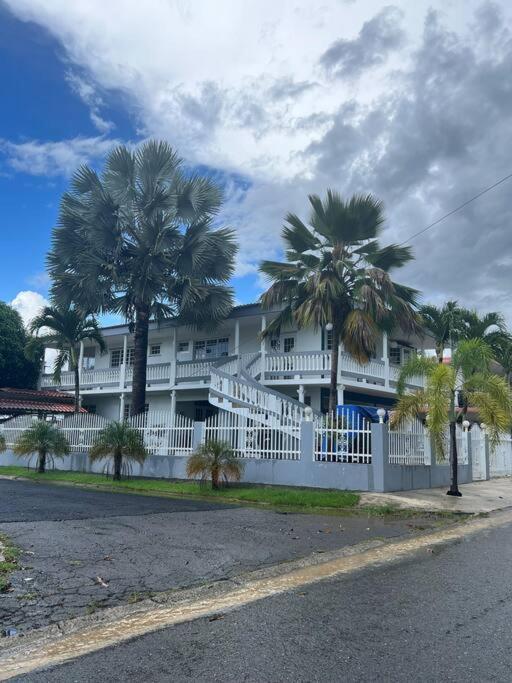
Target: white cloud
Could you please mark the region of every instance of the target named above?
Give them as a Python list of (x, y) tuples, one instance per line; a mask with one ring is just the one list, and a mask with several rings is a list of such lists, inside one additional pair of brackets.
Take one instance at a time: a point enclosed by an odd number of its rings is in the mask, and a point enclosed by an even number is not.
[(115, 126), (113, 122), (102, 117), (100, 113), (101, 109), (104, 105), (102, 97), (97, 92), (93, 84), (87, 81), (76, 73), (70, 72), (66, 75), (66, 79), (70, 85), (71, 89), (75, 92), (90, 109), (90, 117), (92, 122), (101, 134), (106, 134), (112, 131)]
[(27, 290), (25, 291), (20, 291), (10, 303), (10, 304), (20, 315), (26, 327), (27, 327), (34, 317), (39, 314), (42, 308), (49, 305), (47, 300), (38, 292)]
[[(307, 192), (321, 193), (331, 185), (347, 195), (355, 191), (374, 192), (385, 201), (390, 222), (386, 237), (401, 240), (504, 174), (509, 165), (511, 103), (507, 78), (512, 62), (511, 3), (464, 0), (398, 0), (385, 9), (379, 0), (308, 2), (304, 0), (244, 2), (237, 0), (147, 0), (142, 3), (137, 0), (3, 0), (19, 18), (38, 22), (61, 41), (73, 70), (75, 90), (102, 121), (100, 92), (119, 91), (136, 116), (141, 136), (165, 136), (186, 159), (243, 175), (248, 189), (228, 188), (223, 221), (237, 228), (241, 245), (237, 274), (251, 274), (260, 259), (278, 257), (283, 216), (291, 210), (307, 216)], [(467, 305), (502, 306), (512, 316), (509, 300), (509, 265), (498, 257), (511, 251), (506, 188), (501, 187), (493, 197), (506, 199), (493, 205), (489, 194), (479, 205), (434, 230), (418, 244), (417, 259), (404, 274), (408, 282), (423, 289), (434, 300), (459, 296)], [(37, 173), (69, 173), (79, 162), (103, 155), (111, 143), (101, 136), (53, 143), (32, 142), (2, 145), (12, 168)], [(332, 58), (326, 70), (326, 54)]]
[(69, 175), (75, 171), (77, 167), (84, 163), (90, 162), (104, 156), (117, 142), (102, 136), (88, 138), (78, 137), (67, 140), (51, 142), (33, 140), (20, 143), (15, 143), (0, 139), (0, 154), (3, 154), (9, 167), (16, 171), (41, 176)]

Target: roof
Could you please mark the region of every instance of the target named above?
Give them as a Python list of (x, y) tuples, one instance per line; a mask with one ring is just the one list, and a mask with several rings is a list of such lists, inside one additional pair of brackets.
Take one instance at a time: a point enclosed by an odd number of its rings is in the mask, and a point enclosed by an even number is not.
[[(42, 412), (56, 414), (65, 414), (74, 412), (74, 397), (66, 393), (53, 390), (38, 390), (11, 388), (7, 387), (3, 388), (0, 387), (0, 414), (25, 414)], [(87, 411), (82, 408), (81, 412), (86, 413)]]

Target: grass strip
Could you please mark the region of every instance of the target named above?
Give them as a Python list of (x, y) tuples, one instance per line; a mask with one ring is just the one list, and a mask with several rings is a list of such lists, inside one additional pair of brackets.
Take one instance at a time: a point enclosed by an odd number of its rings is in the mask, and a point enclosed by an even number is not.
[(100, 474), (54, 470), (41, 474), (23, 467), (11, 466), (0, 466), (0, 475), (20, 477), (41, 482), (64, 482), (73, 484), (91, 486), (112, 491), (127, 491), (152, 494), (161, 494), (196, 498), (219, 499), (228, 502), (239, 502), (310, 509), (319, 508), (351, 508), (359, 503), (359, 494), (349, 491), (300, 488), (295, 487), (252, 485), (248, 484), (234, 485), (214, 491), (210, 486), (191, 481), (173, 481), (165, 479), (150, 479), (134, 477), (117, 482)]

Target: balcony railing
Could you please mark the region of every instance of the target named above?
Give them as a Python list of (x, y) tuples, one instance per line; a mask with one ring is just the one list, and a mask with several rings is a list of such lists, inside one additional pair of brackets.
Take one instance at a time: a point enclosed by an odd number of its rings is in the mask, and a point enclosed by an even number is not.
[[(239, 368), (253, 377), (259, 377), (260, 381), (307, 380), (328, 380), (331, 368), (331, 351), (313, 351), (309, 352), (276, 353), (266, 354), (264, 358), (258, 352), (221, 358), (191, 360), (174, 363), (147, 364), (147, 385), (161, 384), (204, 383), (210, 381), (211, 369), (214, 364), (226, 374), (237, 375)], [(349, 380), (365, 382), (395, 388), (401, 367), (372, 358), (367, 364), (361, 365), (347, 353), (343, 352), (339, 358), (339, 367), (340, 381)], [(118, 387), (122, 389), (131, 385), (133, 378), (133, 367), (121, 367), (113, 368), (83, 370), (81, 374), (81, 388), (86, 389), (105, 387)], [(42, 387), (60, 387), (68, 390), (74, 386), (74, 372), (62, 372), (60, 383), (54, 383), (51, 375), (44, 375), (42, 379)], [(408, 381), (409, 386), (422, 386), (422, 379), (418, 377)]]

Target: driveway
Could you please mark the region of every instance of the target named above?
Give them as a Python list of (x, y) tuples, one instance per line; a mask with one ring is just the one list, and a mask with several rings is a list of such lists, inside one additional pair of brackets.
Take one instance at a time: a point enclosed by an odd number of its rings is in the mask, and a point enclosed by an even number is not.
[(420, 526), (425, 529), (434, 526), (436, 520), (371, 519), (365, 516), (340, 517), (335, 515), (283, 514), (275, 511), (182, 499), (100, 492), (73, 487), (0, 479), (0, 530), (22, 549), (21, 564), (23, 568), (12, 576), (13, 591), (0, 595), (0, 630), (14, 628), (21, 632), (125, 602), (134, 602), (158, 592), (196, 585), (216, 579), (228, 578), (248, 570), (282, 562), (380, 537), (395, 537), (410, 534)]

